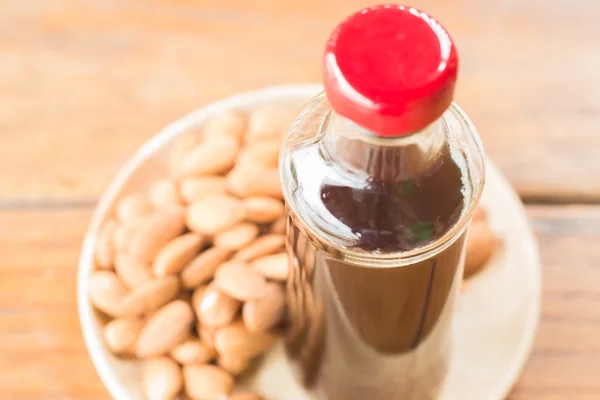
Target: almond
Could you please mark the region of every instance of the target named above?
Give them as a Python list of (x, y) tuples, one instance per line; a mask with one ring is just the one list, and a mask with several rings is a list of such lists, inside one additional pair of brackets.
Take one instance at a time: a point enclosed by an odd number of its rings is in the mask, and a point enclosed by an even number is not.
[(129, 250), (130, 244), (132, 240), (135, 236), (140, 228), (148, 219), (147, 217), (139, 217), (141, 218), (131, 219), (120, 224), (114, 234), (114, 239), (113, 241), (117, 252), (124, 252)]
[(139, 228), (130, 243), (129, 250), (131, 254), (141, 259), (148, 261), (153, 261), (157, 253), (170, 241), (181, 234), (185, 227), (185, 221), (183, 212), (170, 209), (172, 210), (158, 212), (147, 219)]
[(472, 224), (469, 230), (466, 247), (464, 274), (465, 278), (470, 277), (482, 269), (494, 254), (499, 246), (499, 240), (486, 221), (480, 221)]
[(148, 400), (172, 400), (183, 389), (183, 378), (181, 370), (177, 363), (168, 357), (161, 357), (147, 360), (144, 366), (142, 374), (143, 390)]
[(204, 198), (190, 205), (187, 211), (187, 224), (190, 230), (201, 234), (214, 235), (219, 233), (229, 228), (242, 221), (246, 215), (245, 209), (243, 203), (239, 200), (233, 197), (226, 195), (216, 194)]
[(180, 364), (204, 364), (210, 362), (216, 355), (215, 350), (202, 342), (200, 339), (188, 339), (173, 348), (170, 353), (171, 357)]
[(240, 357), (251, 358), (263, 353), (275, 344), (277, 339), (277, 335), (269, 331), (257, 332), (249, 332), (242, 321), (238, 320), (231, 324), (217, 330), (215, 337), (215, 347), (220, 354), (235, 354)]
[(259, 229), (255, 224), (249, 223), (241, 223), (230, 228), (216, 235), (213, 241), (215, 246), (227, 249), (236, 250), (241, 248), (252, 242), (259, 234)]
[[(314, 274), (314, 269), (316, 258), (314, 247), (311, 246), (305, 255), (304, 260), (304, 271), (306, 274), (307, 279), (312, 282), (312, 281)], [(288, 261), (292, 261), (295, 259), (288, 259)], [(293, 268), (289, 266), (287, 266), (291, 269)]]
[(230, 250), (214, 247), (213, 247), (196, 256), (185, 268), (182, 272), (181, 276), (183, 287), (189, 289), (194, 288), (212, 279), (219, 265), (228, 259), (232, 253)]
[(207, 285), (201, 285), (193, 291), (192, 297), (191, 300), (192, 309), (193, 309), (197, 317), (199, 318), (200, 309), (202, 301), (204, 297), (204, 295), (208, 287)]
[(218, 288), (216, 284), (212, 283), (207, 287), (199, 304), (199, 308), (196, 308), (199, 319), (203, 324), (217, 327), (225, 325), (229, 323), (233, 320), (240, 308), (241, 303), (226, 294)]
[(202, 341), (208, 346), (212, 348), (216, 347), (215, 346), (215, 341), (216, 329), (217, 328), (206, 325), (199, 323), (197, 325), (197, 331)]
[(245, 138), (247, 142), (251, 142), (268, 139), (280, 139), (287, 131), (298, 114), (298, 108), (287, 105), (268, 105), (257, 107), (250, 115), (248, 123), (248, 129)]
[(151, 213), (153, 210), (152, 204), (142, 195), (138, 193), (134, 193), (125, 196), (118, 201), (116, 208), (116, 215), (121, 222), (124, 222), (143, 217)]
[(182, 205), (182, 202), (179, 196), (177, 185), (174, 181), (167, 179), (163, 179), (157, 181), (152, 184), (149, 190), (149, 199), (156, 208), (165, 208), (178, 207)]
[(485, 209), (481, 206), (480, 206), (476, 208), (474, 214), (472, 218), (472, 222), (485, 221), (487, 220), (487, 215)]
[(115, 270), (120, 279), (130, 288), (134, 288), (144, 283), (153, 279), (150, 266), (147, 262), (139, 259), (127, 253), (121, 253), (117, 255), (115, 263)]
[(239, 149), (239, 145), (237, 139), (227, 136), (217, 136), (213, 137), (206, 137), (203, 141), (187, 152), (180, 162), (176, 170), (177, 177), (185, 177), (201, 175), (215, 175), (227, 172), (234, 165)]
[(285, 290), (281, 284), (270, 282), (263, 296), (257, 299), (247, 301), (244, 305), (242, 313), (243, 320), (248, 330), (252, 332), (259, 331), (264, 331), (272, 328), (281, 322), (284, 314), (285, 306)]
[(126, 319), (118, 318), (109, 322), (104, 328), (104, 339), (109, 349), (115, 354), (119, 355), (123, 354), (128, 355), (133, 355), (135, 352), (135, 345), (140, 332), (144, 325), (143, 320), (135, 318)]
[(191, 260), (200, 250), (206, 242), (204, 237), (195, 233), (188, 233), (173, 239), (160, 250), (156, 256), (153, 263), (153, 269), (156, 276), (163, 276), (171, 274), (178, 274)]
[(276, 253), (278, 254), (269, 255), (258, 258), (251, 262), (251, 267), (257, 270), (266, 278), (280, 281), (284, 281), (288, 278), (289, 262), (288, 253)]
[(247, 163), (235, 167), (227, 176), (227, 190), (231, 193), (239, 197), (243, 198), (255, 196), (267, 196), (279, 199), (283, 199), (283, 197), (279, 174), (277, 168), (270, 168), (252, 163)]
[(250, 244), (238, 251), (233, 258), (232, 261), (251, 261), (257, 258), (274, 253), (283, 248), (285, 244), (285, 238), (283, 235), (275, 234), (268, 234), (259, 238)]
[(263, 223), (269, 223), (274, 221), (283, 215), (285, 211), (283, 203), (279, 200), (268, 197), (251, 197), (245, 199), (243, 203), (246, 209), (247, 219), (253, 222), (262, 224)]
[(136, 353), (138, 357), (143, 358), (151, 357), (161, 355), (167, 353), (177, 345), (187, 338), (190, 333), (194, 318), (192, 310), (189, 304), (180, 300), (176, 300), (166, 305), (155, 313), (148, 321), (140, 333), (136, 346)]
[(276, 168), (278, 165), (278, 160), (281, 144), (279, 140), (269, 140), (267, 141), (261, 141), (248, 144), (241, 152), (237, 161), (237, 165), (250, 164), (254, 164)]
[(218, 287), (224, 292), (235, 299), (243, 301), (254, 299), (261, 297), (264, 292), (267, 288), (267, 284), (265, 279), (260, 273), (246, 265), (241, 263), (228, 262), (221, 265), (217, 270), (215, 274), (215, 281)]
[(228, 400), (264, 400), (264, 398), (260, 395), (256, 393), (248, 392), (239, 392), (241, 393), (236, 393), (230, 396)]
[(184, 381), (187, 394), (194, 400), (200, 400), (219, 399), (230, 394), (233, 388), (234, 383), (233, 378), (229, 373), (218, 367), (213, 365), (185, 365), (183, 368)]
[(191, 149), (198, 145), (202, 139), (202, 137), (198, 132), (194, 131), (190, 131), (183, 133), (176, 137), (169, 151), (169, 168), (171, 176), (175, 176), (180, 165), (181, 161), (189, 151)]
[(235, 354), (220, 354), (217, 359), (217, 364), (222, 368), (234, 376), (239, 375), (248, 369), (250, 361), (248, 358), (242, 357)]
[(273, 223), (270, 228), (269, 232), (275, 234), (285, 234), (286, 232), (287, 219), (285, 215), (283, 215), (274, 222)]
[(179, 281), (177, 277), (173, 276), (166, 276), (152, 279), (139, 285), (122, 300), (120, 316), (137, 316), (150, 313), (166, 304), (177, 296), (179, 289)]
[(92, 304), (99, 310), (111, 316), (117, 316), (121, 309), (121, 304), (128, 291), (126, 287), (113, 271), (93, 271), (90, 277), (88, 293)]
[(192, 177), (183, 179), (180, 184), (180, 194), (186, 204), (189, 204), (213, 194), (224, 194), (226, 190), (226, 182), (224, 177), (218, 176), (204, 176), (202, 177)]
[(212, 137), (229, 136), (237, 140), (241, 140), (245, 133), (247, 125), (247, 118), (241, 111), (232, 109), (223, 112), (209, 119), (204, 126), (203, 132), (206, 137)]
[(108, 219), (100, 230), (97, 237), (95, 251), (95, 257), (96, 267), (102, 269), (112, 269), (115, 255), (114, 236), (118, 226), (117, 222), (111, 219)]

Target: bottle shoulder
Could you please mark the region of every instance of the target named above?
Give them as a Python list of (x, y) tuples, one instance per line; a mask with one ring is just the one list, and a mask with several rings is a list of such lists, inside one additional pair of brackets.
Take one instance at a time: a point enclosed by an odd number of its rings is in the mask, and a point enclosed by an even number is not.
[(378, 173), (370, 174), (347, 170), (329, 158), (320, 141), (316, 140), (288, 152), (282, 166), (282, 172), (286, 184), (284, 189), (287, 203), (294, 221), (337, 247), (352, 248), (359, 250), (381, 252), (407, 251), (434, 241), (445, 234), (461, 216), (464, 206), (461, 172), (447, 155), (443, 154), (437, 161), (419, 173), (408, 176), (394, 177), (387, 171), (394, 168), (382, 164), (377, 169)]
[(454, 105), (443, 117), (419, 133), (391, 139), (377, 137), (331, 111), (326, 98), (322, 94), (308, 104), (288, 132), (280, 157), (280, 170), (286, 203), (294, 222), (323, 242), (327, 242), (336, 248), (385, 253), (411, 251), (416, 248), (427, 247), (465, 223), (481, 193), (483, 182), (482, 154), (478, 136), (466, 116)]

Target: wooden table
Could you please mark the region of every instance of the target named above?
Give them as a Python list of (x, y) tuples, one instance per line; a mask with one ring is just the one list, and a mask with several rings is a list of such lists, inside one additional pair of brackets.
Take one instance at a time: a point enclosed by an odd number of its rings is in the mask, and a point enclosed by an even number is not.
[[(47, 1), (0, 0), (0, 283), (0, 399), (88, 400), (109, 398), (84, 350), (76, 313), (75, 280), (79, 248), (90, 214), (103, 189), (132, 152), (166, 123), (208, 102), (237, 92), (280, 83), (319, 82), (323, 43), (336, 21), (369, 2), (358, 0), (263, 0)], [(487, 150), (522, 196), (539, 239), (544, 269), (544, 297), (542, 321), (532, 356), (510, 400), (589, 400), (600, 399), (600, 251), (595, 249), (600, 240), (600, 96), (600, 23), (600, 3), (586, 0), (420, 0), (411, 3), (436, 15), (453, 33), (463, 59), (457, 99), (478, 125)]]

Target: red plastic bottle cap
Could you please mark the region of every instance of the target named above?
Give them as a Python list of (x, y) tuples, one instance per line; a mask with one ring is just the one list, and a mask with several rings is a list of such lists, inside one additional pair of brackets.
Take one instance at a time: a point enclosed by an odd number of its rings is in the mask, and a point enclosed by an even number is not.
[(399, 136), (419, 131), (439, 118), (452, 102), (458, 67), (458, 58), (453, 41), (445, 29), (429, 15), (414, 8), (398, 5), (380, 5), (364, 9), (350, 16), (338, 26), (329, 38), (324, 57), (324, 81), (326, 94), (334, 111), (379, 136)]

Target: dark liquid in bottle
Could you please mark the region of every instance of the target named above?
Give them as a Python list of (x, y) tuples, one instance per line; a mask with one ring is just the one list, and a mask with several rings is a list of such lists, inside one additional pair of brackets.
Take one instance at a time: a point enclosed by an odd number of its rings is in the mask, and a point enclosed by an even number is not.
[[(317, 245), (308, 228), (292, 216), (289, 221), (288, 238), (290, 247), (296, 255), (288, 282), (290, 325), (286, 339), (287, 351), (304, 385), (326, 400), (423, 400), (435, 398), (447, 370), (450, 322), (455, 293), (462, 276), (461, 259), (463, 252), (464, 234), (448, 247), (425, 261), (396, 267), (370, 267), (342, 261), (340, 256), (321, 243)], [(418, 161), (418, 148), (385, 148), (371, 153), (360, 166), (371, 178), (368, 183), (354, 185), (341, 174), (328, 173), (320, 186), (320, 202), (338, 225), (353, 233), (353, 249), (377, 253), (408, 251), (437, 240), (456, 224), (464, 207), (463, 183), (460, 169), (450, 155), (449, 149), (444, 148), (426, 163)], [(317, 151), (316, 147), (303, 152), (293, 161), (299, 170), (305, 162), (315, 163), (309, 152)], [(319, 168), (330, 168), (325, 162)]]

